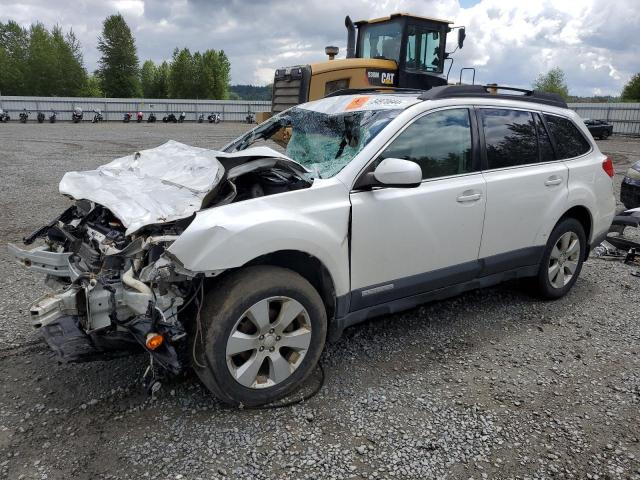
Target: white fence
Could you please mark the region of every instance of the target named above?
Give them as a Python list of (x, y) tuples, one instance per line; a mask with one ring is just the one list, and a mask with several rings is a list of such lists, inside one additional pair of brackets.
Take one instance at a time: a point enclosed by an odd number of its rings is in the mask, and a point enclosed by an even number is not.
[(98, 109), (102, 111), (105, 120), (116, 121), (121, 121), (126, 112), (132, 113), (134, 121), (136, 112), (143, 111), (145, 120), (150, 112), (154, 112), (159, 121), (168, 113), (178, 114), (185, 111), (187, 121), (195, 121), (201, 113), (205, 116), (213, 112), (221, 113), (224, 121), (244, 121), (248, 113), (271, 111), (271, 102), (267, 101), (204, 100), (193, 100), (177, 99), (173, 100), (161, 99), (93, 98), (2, 96), (0, 100), (0, 106), (3, 110), (8, 111), (13, 120), (17, 120), (19, 112), (26, 108), (31, 114), (30, 118), (34, 120), (37, 112), (42, 112), (48, 116), (51, 111), (55, 111), (59, 120), (70, 120), (72, 111), (77, 107), (81, 108), (85, 114), (84, 119), (89, 121), (93, 116), (92, 111)]
[(593, 119), (605, 120), (613, 125), (613, 133), (621, 135), (640, 136), (640, 103), (572, 103), (568, 106), (574, 110), (584, 119), (588, 118)]
[[(9, 112), (13, 119), (17, 119), (19, 112), (26, 108), (32, 115), (33, 119), (39, 110), (47, 115), (52, 111), (56, 112), (59, 120), (70, 120), (73, 109), (80, 106), (85, 113), (85, 120), (91, 119), (93, 110), (100, 109), (106, 120), (121, 121), (125, 112), (130, 112), (135, 120), (135, 112), (142, 111), (146, 119), (149, 113), (153, 111), (160, 121), (166, 113), (178, 114), (185, 111), (187, 121), (195, 121), (201, 113), (206, 116), (213, 112), (222, 113), (224, 121), (244, 121), (248, 113), (266, 112), (271, 110), (271, 102), (267, 101), (206, 100), (162, 99), (93, 98), (1, 96), (0, 107)], [(640, 136), (640, 103), (572, 103), (568, 105), (583, 118), (602, 119), (611, 123), (615, 134)]]

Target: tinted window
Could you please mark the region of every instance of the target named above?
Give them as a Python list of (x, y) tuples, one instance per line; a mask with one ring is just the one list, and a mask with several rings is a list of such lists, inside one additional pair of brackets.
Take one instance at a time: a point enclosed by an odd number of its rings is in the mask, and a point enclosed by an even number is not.
[(481, 109), (482, 125), (484, 132), (488, 165), (488, 169), (500, 168), (518, 165), (532, 164), (538, 162), (538, 155), (537, 138), (533, 116), (530, 112), (504, 109)]
[(396, 138), (393, 142), (382, 154), (378, 161), (387, 158), (397, 158), (411, 160), (417, 163), (422, 169), (422, 178), (426, 179), (465, 173), (472, 171), (470, 116), (467, 109), (452, 109), (431, 113), (418, 119)]
[(543, 162), (551, 161), (555, 159), (553, 148), (548, 134), (544, 125), (538, 113), (534, 114), (536, 126), (538, 134), (539, 145), (540, 153), (540, 161)]
[(546, 122), (554, 139), (558, 154), (560, 159), (564, 159), (576, 157), (586, 153), (590, 150), (590, 145), (575, 125), (568, 119), (561, 117), (550, 115), (545, 115)]

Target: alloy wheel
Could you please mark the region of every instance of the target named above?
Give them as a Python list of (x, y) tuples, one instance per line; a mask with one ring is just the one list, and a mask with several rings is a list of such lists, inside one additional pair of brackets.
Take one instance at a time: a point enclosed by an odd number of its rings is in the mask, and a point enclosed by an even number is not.
[(289, 378), (302, 362), (310, 346), (311, 340), (311, 324), (308, 312), (302, 304), (289, 297), (280, 296), (267, 298), (259, 301), (246, 310), (236, 322), (227, 340), (226, 351), (226, 358), (229, 371), (235, 380), (245, 387), (254, 389), (271, 387)]
[(572, 279), (578, 267), (581, 252), (581, 248), (579, 238), (575, 232), (570, 231), (563, 234), (557, 241), (550, 254), (548, 270), (548, 277), (550, 282), (553, 287), (559, 289), (565, 287)]

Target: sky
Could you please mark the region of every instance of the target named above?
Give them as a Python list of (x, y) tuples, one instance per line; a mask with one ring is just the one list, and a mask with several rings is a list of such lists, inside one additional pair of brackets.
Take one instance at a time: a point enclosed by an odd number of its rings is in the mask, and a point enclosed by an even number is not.
[[(91, 72), (96, 68), (99, 54), (95, 47), (105, 16), (118, 12), (124, 16), (134, 34), (140, 60), (152, 59), (157, 62), (170, 58), (174, 47), (187, 47), (193, 51), (211, 48), (225, 50), (232, 63), (231, 83), (264, 85), (272, 81), (275, 68), (326, 60), (323, 47), (334, 44), (340, 48), (339, 58), (344, 56), (346, 43), (345, 14), (355, 20), (373, 18), (396, 12), (403, 12), (452, 20), (455, 25), (465, 25), (467, 35), (463, 49), (455, 53), (450, 79), (458, 79), (461, 67), (475, 67), (477, 83), (495, 83), (528, 88), (539, 74), (558, 66), (564, 70), (571, 94), (584, 96), (599, 95), (618, 95), (633, 74), (640, 72), (640, 0), (634, 0), (358, 0), (299, 0), (295, 1), (255, 0), (25, 0), (18, 1), (0, 0), (0, 21), (14, 20), (24, 26), (39, 21), (50, 27), (58, 23), (65, 31), (72, 27), (83, 47), (85, 64)], [(450, 35), (449, 50), (453, 50), (456, 35)]]

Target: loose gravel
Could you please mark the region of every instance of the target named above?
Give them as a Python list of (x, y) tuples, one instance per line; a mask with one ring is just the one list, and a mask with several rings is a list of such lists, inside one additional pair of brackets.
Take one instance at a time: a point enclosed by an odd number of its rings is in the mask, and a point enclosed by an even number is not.
[[(0, 249), (0, 479), (172, 479), (427, 478), (450, 479), (640, 479), (640, 330), (638, 308), (640, 280), (629, 273), (638, 269), (613, 260), (590, 259), (570, 295), (556, 302), (542, 302), (532, 297), (523, 283), (510, 283), (431, 304), (350, 328), (339, 341), (328, 346), (322, 360), (327, 381), (318, 395), (302, 404), (280, 410), (238, 410), (223, 406), (190, 374), (170, 382), (153, 398), (143, 394), (138, 382), (147, 362), (143, 355), (119, 360), (58, 366), (26, 321), (28, 303), (44, 292), (40, 277), (23, 271)], [(57, 193), (57, 184), (64, 171), (93, 168), (116, 157), (172, 139), (203, 147), (219, 147), (247, 127), (224, 123), (220, 125), (106, 124), (0, 125), (0, 167), (3, 183), (0, 193), (0, 244), (16, 241), (57, 214), (69, 202)], [(640, 141), (614, 138), (600, 143), (602, 151), (612, 154), (619, 174), (640, 154)]]

